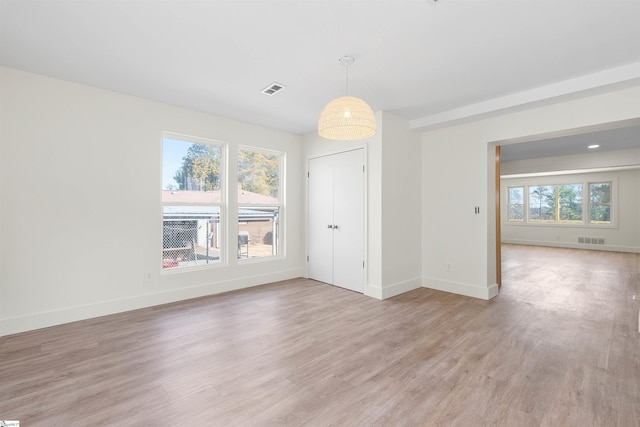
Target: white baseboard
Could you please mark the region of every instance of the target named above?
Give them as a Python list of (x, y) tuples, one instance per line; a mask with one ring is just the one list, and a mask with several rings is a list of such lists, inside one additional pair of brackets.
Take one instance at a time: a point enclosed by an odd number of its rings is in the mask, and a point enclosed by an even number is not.
[(640, 247), (609, 245), (585, 244), (564, 242), (552, 241), (537, 241), (533, 240), (507, 239), (503, 238), (501, 243), (510, 244), (551, 247), (568, 248), (577, 249), (594, 250), (620, 252), (640, 253)]
[(383, 295), (382, 288), (377, 287), (367, 284), (366, 283), (364, 291), (364, 295), (381, 300), (383, 299)]
[(421, 278), (415, 278), (402, 282), (400, 282), (385, 286), (382, 289), (382, 299), (389, 298), (421, 287)]
[(292, 269), (261, 275), (240, 277), (236, 279), (177, 289), (115, 300), (101, 302), (87, 305), (71, 307), (0, 320), (0, 336), (18, 333), (57, 325), (92, 318), (179, 301), (255, 286), (304, 276), (304, 269)]
[(442, 280), (428, 277), (424, 277), (422, 282), (424, 287), (428, 288), (467, 296), (481, 299), (488, 300), (498, 295), (499, 288), (497, 284), (493, 284), (487, 287), (460, 283)]
[(415, 278), (406, 281), (384, 286), (381, 288), (369, 285), (365, 286), (364, 295), (372, 297), (381, 300), (389, 298), (422, 287), (420, 278)]

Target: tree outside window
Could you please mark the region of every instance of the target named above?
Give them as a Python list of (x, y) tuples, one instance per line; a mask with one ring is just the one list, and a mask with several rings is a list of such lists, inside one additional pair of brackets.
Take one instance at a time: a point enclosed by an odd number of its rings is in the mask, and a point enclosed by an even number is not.
[(583, 219), (582, 210), (582, 196), (583, 188), (581, 184), (571, 184), (569, 185), (562, 185), (558, 186), (558, 205), (559, 209), (558, 214), (558, 220), (565, 222), (576, 222), (581, 223)]
[(280, 180), (283, 157), (282, 153), (270, 152), (251, 149), (239, 149), (238, 154), (237, 172), (238, 176), (238, 259), (251, 259), (275, 256), (279, 254), (282, 213), (281, 184)]
[(524, 185), (508, 187), (507, 194), (507, 208), (506, 213), (508, 222), (541, 223), (607, 224), (611, 224), (611, 217), (612, 205), (611, 194), (612, 182), (597, 182), (592, 183), (541, 185)]
[(222, 145), (197, 138), (174, 138), (167, 135), (163, 139), (163, 165), (162, 193), (163, 227), (162, 268), (176, 270), (220, 264), (221, 258), (222, 239), (220, 222), (223, 205), (221, 194), (222, 179), (221, 175)]
[(556, 208), (556, 186), (531, 186), (529, 189), (529, 221), (555, 221), (556, 215), (555, 216)]
[(589, 209), (590, 213), (590, 222), (598, 224), (607, 224), (611, 223), (611, 183), (608, 182), (604, 183), (589, 183), (590, 205)]
[(524, 221), (524, 187), (510, 187), (508, 190), (508, 221), (520, 222)]
[[(181, 167), (175, 172), (174, 179), (178, 186), (177, 190), (198, 191), (209, 191), (220, 190), (220, 173), (221, 147), (216, 145), (193, 143), (189, 144), (182, 161)], [(169, 184), (171, 187), (176, 185)], [(170, 190), (175, 188), (166, 188)]]

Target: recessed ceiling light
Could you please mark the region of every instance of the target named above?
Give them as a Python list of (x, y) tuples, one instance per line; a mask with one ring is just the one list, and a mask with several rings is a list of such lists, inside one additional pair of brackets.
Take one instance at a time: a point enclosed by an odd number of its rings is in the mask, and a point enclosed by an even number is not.
[(586, 148), (591, 149), (595, 149), (600, 147), (601, 146), (597, 144), (594, 144), (590, 145)]

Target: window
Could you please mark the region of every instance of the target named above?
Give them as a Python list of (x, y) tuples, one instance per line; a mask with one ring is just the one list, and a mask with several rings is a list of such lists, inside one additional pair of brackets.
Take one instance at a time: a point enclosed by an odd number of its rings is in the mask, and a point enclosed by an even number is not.
[(556, 209), (556, 186), (531, 186), (529, 189), (529, 221), (555, 221), (556, 219), (555, 215)]
[(524, 221), (524, 187), (510, 187), (508, 190), (508, 221)]
[[(596, 183), (539, 185), (509, 187), (507, 191), (507, 221), (513, 223), (562, 223), (585, 224), (611, 224), (611, 182), (600, 182)], [(587, 190), (589, 195), (587, 201), (583, 196)]]
[(282, 214), (281, 189), (281, 174), (283, 159), (282, 153), (267, 152), (250, 149), (239, 149), (238, 154), (238, 223), (239, 227), (237, 259), (253, 259), (279, 255), (280, 250), (279, 246)]
[(583, 223), (582, 207), (582, 184), (570, 184), (568, 185), (561, 185), (557, 187), (558, 203), (558, 210), (557, 219), (561, 222), (566, 222)]
[(590, 223), (599, 224), (611, 224), (611, 183), (606, 182), (604, 183), (589, 183), (589, 194), (590, 196), (589, 201)]
[(223, 152), (222, 145), (201, 139), (189, 138), (176, 138), (165, 136), (163, 140), (163, 164), (162, 195), (163, 223), (162, 269), (182, 269), (220, 263), (222, 242), (220, 225), (222, 208)]

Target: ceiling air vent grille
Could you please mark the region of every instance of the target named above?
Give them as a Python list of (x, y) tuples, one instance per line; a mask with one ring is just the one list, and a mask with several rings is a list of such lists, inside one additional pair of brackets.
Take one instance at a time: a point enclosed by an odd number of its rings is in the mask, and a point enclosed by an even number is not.
[(281, 84), (277, 83), (272, 83), (261, 91), (262, 93), (267, 95), (272, 96), (278, 92), (285, 88), (285, 86)]

